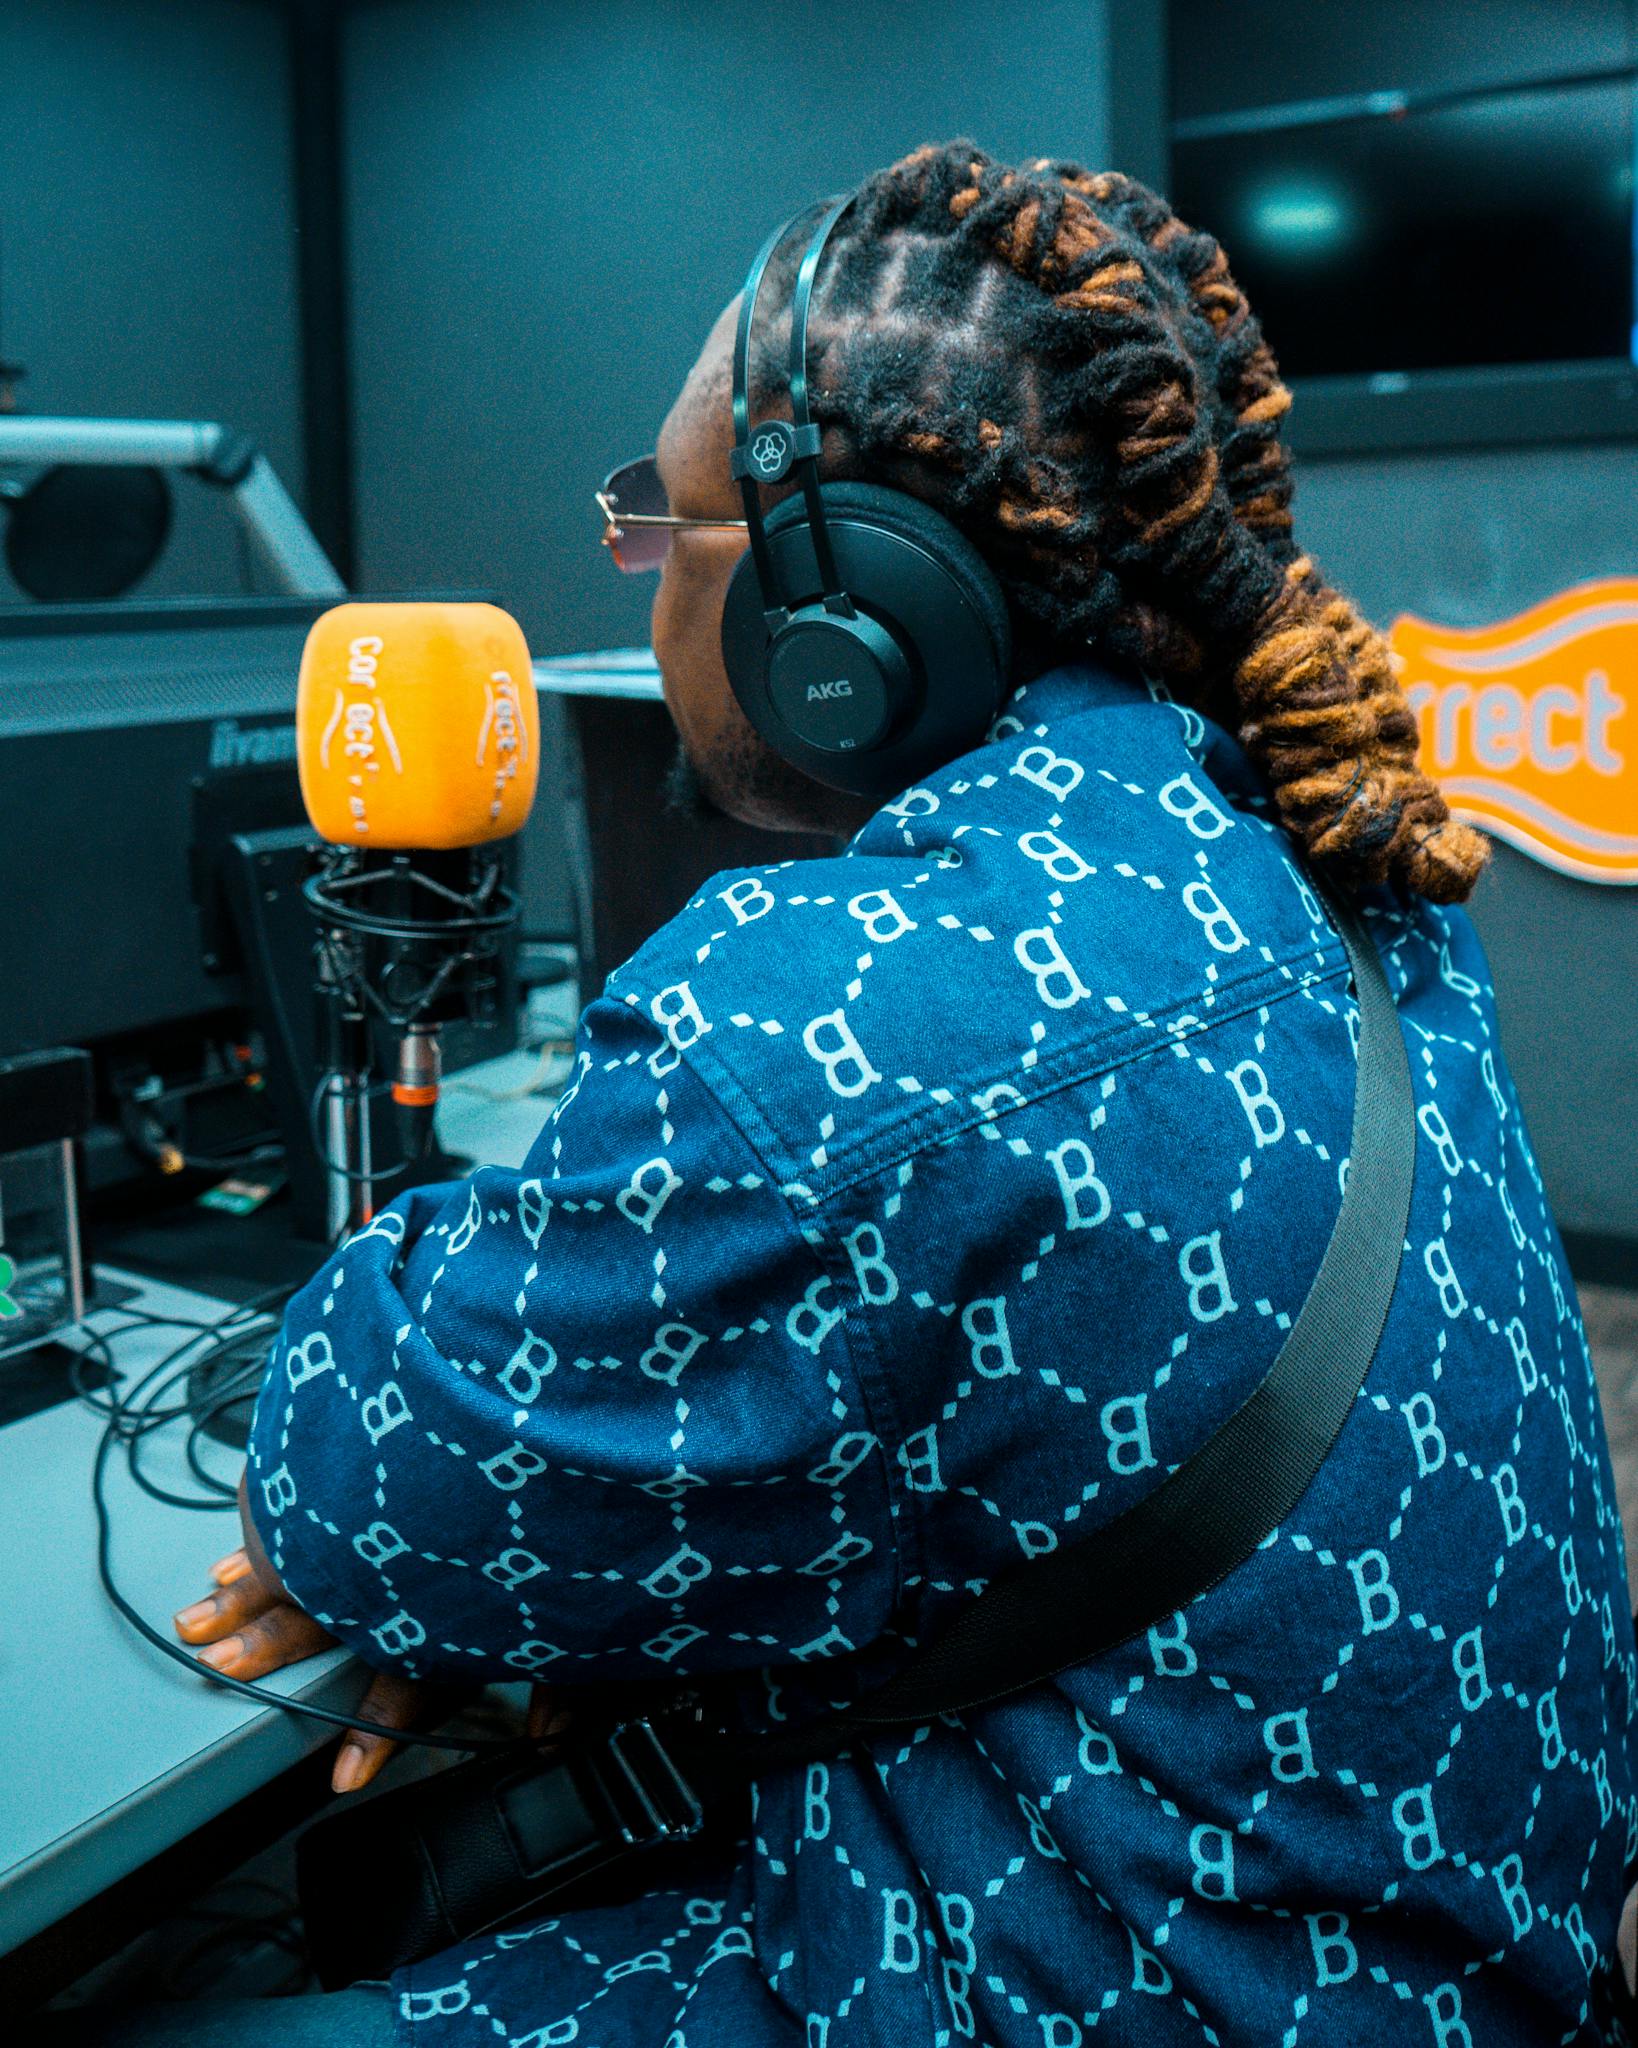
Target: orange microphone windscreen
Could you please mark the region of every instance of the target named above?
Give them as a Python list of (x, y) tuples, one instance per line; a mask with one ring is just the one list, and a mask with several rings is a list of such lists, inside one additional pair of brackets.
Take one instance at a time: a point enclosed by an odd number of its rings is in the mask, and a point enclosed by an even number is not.
[(300, 668), (297, 707), (298, 763), (304, 805), (317, 832), (330, 843), (395, 850), (445, 850), (509, 837), (525, 824), (534, 796), (539, 766), (539, 717), (529, 655), (521, 629), (505, 611), (483, 603), (345, 603), (322, 614), (309, 632)]

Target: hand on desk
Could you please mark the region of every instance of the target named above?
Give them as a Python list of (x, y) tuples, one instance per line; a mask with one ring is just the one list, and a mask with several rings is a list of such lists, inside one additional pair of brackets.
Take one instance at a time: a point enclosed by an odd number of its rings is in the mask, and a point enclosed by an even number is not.
[[(245, 1543), (209, 1569), (216, 1590), (173, 1617), (178, 1635), (189, 1645), (201, 1645), (200, 1660), (232, 1677), (254, 1681), (329, 1647), (335, 1639), (292, 1601), (264, 1549), (246, 1508), (243, 1480), (239, 1499)], [(362, 1788), (374, 1778), (397, 1746), (390, 1735), (378, 1731), (409, 1729), (439, 1702), (438, 1690), (397, 1674), (376, 1673), (358, 1709), (362, 1725), (344, 1737), (332, 1771), (332, 1788), (339, 1793)], [(536, 1738), (551, 1732), (552, 1704), (546, 1689), (536, 1685), (531, 1694), (527, 1731)]]

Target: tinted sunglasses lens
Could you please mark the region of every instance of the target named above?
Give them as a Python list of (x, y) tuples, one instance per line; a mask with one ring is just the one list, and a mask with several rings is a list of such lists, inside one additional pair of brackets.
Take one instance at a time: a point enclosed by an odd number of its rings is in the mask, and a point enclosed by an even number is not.
[(616, 469), (607, 480), (602, 493), (617, 517), (609, 545), (619, 567), (628, 574), (660, 569), (669, 549), (671, 534), (667, 527), (619, 525), (619, 516), (664, 517), (668, 511), (666, 496), (652, 455)]
[(613, 471), (604, 485), (604, 493), (619, 511), (642, 517), (664, 516), (670, 510), (654, 456), (650, 454), (622, 465)]

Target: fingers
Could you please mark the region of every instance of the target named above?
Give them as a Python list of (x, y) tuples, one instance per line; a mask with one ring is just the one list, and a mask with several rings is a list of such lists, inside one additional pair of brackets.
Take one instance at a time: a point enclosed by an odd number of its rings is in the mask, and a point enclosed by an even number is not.
[(359, 1707), (360, 1721), (372, 1726), (356, 1728), (342, 1742), (332, 1770), (332, 1789), (339, 1794), (360, 1789), (372, 1781), (398, 1745), (378, 1729), (407, 1729), (413, 1725), (424, 1696), (423, 1688), (414, 1681), (394, 1673), (377, 1673)]
[(226, 1582), (218, 1581), (217, 1591), (175, 1614), (174, 1625), (179, 1636), (186, 1642), (196, 1644), (217, 1642), (281, 1604), (277, 1596), (266, 1589), (252, 1571), (248, 1570)]
[(276, 1604), (243, 1620), (232, 1632), (192, 1638), (208, 1644), (200, 1653), (201, 1661), (234, 1678), (253, 1680), (307, 1657), (328, 1646), (333, 1640), (326, 1630), (299, 1609), (286, 1604)]
[(183, 1641), (193, 1644), (216, 1642), (236, 1632), (247, 1622), (291, 1601), (263, 1548), (248, 1513), (245, 1483), (241, 1480), (240, 1504), (245, 1543), (210, 1566), (209, 1574), (216, 1591), (175, 1614), (174, 1624)]

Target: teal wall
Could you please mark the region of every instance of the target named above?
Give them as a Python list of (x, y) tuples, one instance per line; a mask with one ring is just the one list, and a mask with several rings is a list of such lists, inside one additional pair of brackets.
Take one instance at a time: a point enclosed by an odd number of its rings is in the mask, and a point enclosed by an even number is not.
[(353, 11), (346, 64), (361, 581), (384, 586), (429, 579), (493, 585), (513, 605), (542, 653), (646, 639), (646, 590), (621, 583), (601, 554), (592, 491), (615, 462), (646, 450), (717, 312), (736, 291), (759, 241), (781, 217), (924, 142), (968, 134), (996, 154), (1062, 154), (1100, 162), (1108, 148), (1107, 69), (1101, 0), (1033, 0), (1026, 19), (983, 0), (902, 0), (872, 8), (847, 0), (702, 0), (683, 8), (620, 0), (588, 6), (563, 0), (392, 0)]
[[(0, 0), (0, 352), (29, 369), (18, 396), (27, 412), (224, 419), (259, 442), (298, 495), (302, 476), (285, 28), (277, 7), (240, 0)], [(205, 485), (178, 479), (174, 539), (145, 591), (156, 593), (239, 589), (241, 570), (233, 521)], [(0, 602), (17, 597), (0, 567)]]

